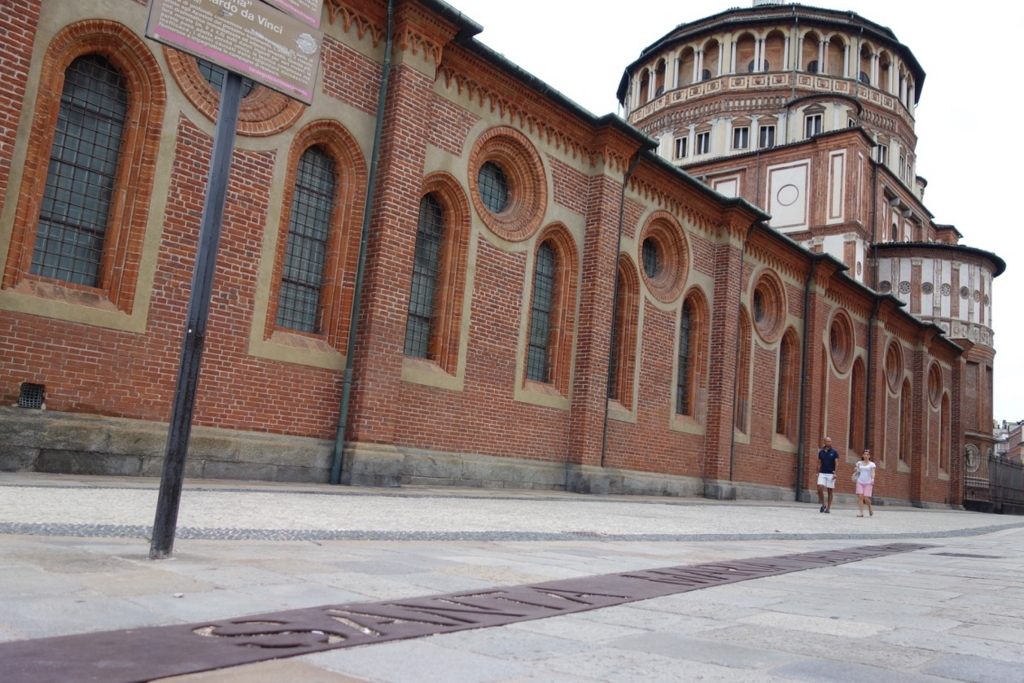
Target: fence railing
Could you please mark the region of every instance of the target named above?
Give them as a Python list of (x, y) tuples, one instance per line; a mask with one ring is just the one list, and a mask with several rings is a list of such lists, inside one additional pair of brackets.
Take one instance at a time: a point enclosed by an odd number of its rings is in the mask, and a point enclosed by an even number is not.
[(988, 458), (990, 492), (990, 501), (998, 512), (1012, 507), (1014, 513), (1024, 513), (1024, 463), (1001, 457), (992, 456)]

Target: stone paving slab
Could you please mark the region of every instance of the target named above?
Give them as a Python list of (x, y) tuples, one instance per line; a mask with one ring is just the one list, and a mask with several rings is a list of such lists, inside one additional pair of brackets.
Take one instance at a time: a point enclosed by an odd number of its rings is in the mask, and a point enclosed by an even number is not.
[[(179, 623), (333, 603), (398, 598), (634, 570), (840, 548), (892, 540), (925, 539), (932, 549), (719, 587), (578, 614), (501, 627), (356, 648), (171, 679), (175, 683), (283, 682), (375, 683), (436, 680), (566, 683), (628, 681), (878, 681), (1021, 683), (1024, 622), (1024, 519), (958, 511), (879, 507), (874, 518), (856, 519), (856, 509), (839, 507), (826, 517), (810, 505), (643, 498), (592, 497), (530, 492), (377, 491), (209, 482), (191, 488), (188, 515), (205, 539), (178, 538), (172, 560), (149, 562), (146, 530), (155, 506), (155, 482), (132, 479), (0, 475), (0, 641), (78, 632)], [(332, 532), (343, 530), (364, 540), (267, 540), (260, 532)], [(9, 533), (15, 524), (38, 524), (30, 535)], [(451, 536), (429, 541), (439, 527)], [(111, 525), (104, 507), (121, 516)], [(651, 522), (669, 533), (649, 534)]]

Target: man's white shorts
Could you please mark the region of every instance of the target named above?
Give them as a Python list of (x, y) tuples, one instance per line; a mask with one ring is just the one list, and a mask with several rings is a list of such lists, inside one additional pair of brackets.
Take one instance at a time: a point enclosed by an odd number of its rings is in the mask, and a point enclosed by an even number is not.
[(825, 487), (831, 489), (835, 488), (835, 474), (829, 474), (819, 473), (817, 480), (817, 485)]

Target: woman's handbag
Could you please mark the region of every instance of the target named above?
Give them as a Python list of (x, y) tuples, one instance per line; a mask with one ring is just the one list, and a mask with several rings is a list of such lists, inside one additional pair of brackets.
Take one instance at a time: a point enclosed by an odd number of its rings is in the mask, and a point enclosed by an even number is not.
[(855, 483), (857, 482), (859, 478), (860, 470), (858, 466), (855, 466), (851, 476), (851, 480)]

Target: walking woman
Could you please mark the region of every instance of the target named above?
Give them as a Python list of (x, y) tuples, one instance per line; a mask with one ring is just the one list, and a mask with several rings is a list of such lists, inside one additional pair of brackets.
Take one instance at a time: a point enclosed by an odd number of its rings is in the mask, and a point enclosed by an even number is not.
[(870, 460), (870, 451), (866, 449), (862, 452), (861, 460), (855, 464), (858, 475), (856, 481), (856, 492), (858, 496), (858, 506), (859, 512), (858, 517), (863, 517), (864, 505), (866, 504), (869, 512), (869, 516), (873, 516), (872, 500), (873, 486), (876, 469), (876, 464)]

